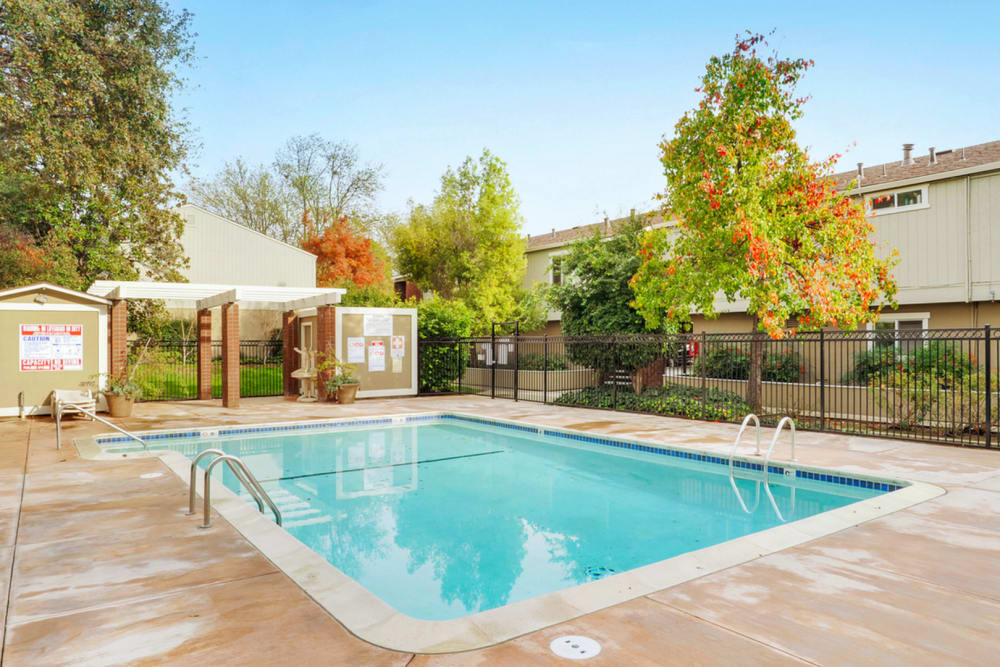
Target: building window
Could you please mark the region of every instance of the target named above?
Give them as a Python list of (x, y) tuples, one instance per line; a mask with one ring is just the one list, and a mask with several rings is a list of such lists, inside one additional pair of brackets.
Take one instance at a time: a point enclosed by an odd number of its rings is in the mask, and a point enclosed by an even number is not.
[(560, 286), (562, 278), (562, 270), (561, 266), (562, 262), (562, 257), (552, 257), (551, 276), (551, 284)]
[(927, 208), (927, 188), (925, 187), (914, 188), (887, 193), (882, 193), (868, 197), (867, 202), (868, 209), (875, 215)]
[(929, 313), (892, 313), (881, 317), (874, 327), (869, 324), (869, 329), (878, 332), (884, 332), (883, 336), (875, 335), (874, 345), (878, 347), (894, 347), (902, 353), (907, 353), (922, 345), (925, 337), (924, 329), (929, 328)]

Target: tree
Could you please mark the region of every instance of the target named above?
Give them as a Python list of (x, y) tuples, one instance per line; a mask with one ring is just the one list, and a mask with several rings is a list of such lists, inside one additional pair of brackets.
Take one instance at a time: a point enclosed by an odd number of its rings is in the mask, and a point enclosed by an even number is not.
[[(646, 235), (640, 253), (644, 259), (632, 282), (637, 307), (650, 327), (675, 327), (697, 311), (707, 317), (716, 317), (715, 298), (720, 294), (730, 301), (746, 299), (754, 333), (761, 330), (778, 339), (790, 320), (796, 317), (799, 330), (831, 326), (852, 328), (876, 318), (881, 298), (894, 304), (895, 284), (889, 273), (896, 259), (879, 259), (870, 238), (873, 228), (861, 204), (838, 193), (830, 175), (838, 155), (815, 164), (797, 144), (792, 122), (801, 116), (805, 97), (796, 97), (795, 86), (813, 61), (758, 57), (757, 50), (767, 45), (761, 34), (737, 39), (734, 52), (710, 59), (699, 89), (703, 99), (676, 124), (674, 137), (661, 142), (661, 160), (667, 180), (664, 214), (678, 221), (675, 230), (654, 230)], [(752, 343), (747, 402), (758, 411), (763, 342)]]
[(184, 123), (173, 113), (169, 98), (182, 84), (178, 71), (192, 56), (189, 13), (170, 10), (157, 0), (106, 2), (9, 0), (0, 4), (0, 193), (0, 220), (33, 238), (37, 245), (56, 244), (72, 253), (79, 282), (68, 286), (82, 288), (97, 278), (137, 278), (143, 273), (155, 278), (176, 278), (185, 261), (177, 241), (183, 222), (171, 205), (176, 196), (169, 174), (180, 167), (187, 150)]
[[(634, 215), (617, 229), (613, 237), (606, 239), (599, 231), (570, 245), (568, 254), (560, 257), (563, 280), (550, 288), (549, 299), (553, 308), (561, 312), (561, 323), (564, 334), (572, 336), (634, 334), (649, 333), (646, 321), (631, 305), (633, 294), (628, 283), (641, 264), (639, 253), (644, 223), (642, 219)], [(573, 362), (597, 370), (604, 376), (620, 368), (630, 371), (636, 393), (641, 392), (648, 374), (641, 370), (664, 357), (662, 345), (645, 342), (622, 342), (611, 345), (597, 345), (589, 343), (567, 344), (567, 352)]]
[(291, 199), (283, 181), (262, 164), (251, 168), (238, 156), (234, 162), (226, 164), (210, 181), (192, 179), (188, 187), (188, 194), (191, 201), (224, 217), (242, 224), (254, 230), (289, 243), (297, 243), (300, 238), (300, 221), (296, 220), (291, 210)]
[(45, 281), (61, 285), (79, 285), (82, 281), (76, 270), (76, 261), (70, 249), (49, 237), (39, 243), (29, 234), (7, 225), (0, 225), (0, 284), (8, 287), (24, 285)]
[(490, 321), (510, 320), (517, 312), (520, 281), (525, 269), (524, 242), (520, 233), (519, 203), (507, 173), (505, 163), (485, 149), (477, 162), (470, 156), (456, 170), (448, 169), (442, 177), (440, 190), (431, 205), (411, 206), (407, 222), (394, 230), (392, 244), (398, 269), (424, 289), (431, 289), (438, 295), (447, 299), (460, 296), (475, 313), (475, 331), (488, 331)]
[(332, 225), (323, 224), (323, 233), (309, 235), (302, 243), (303, 249), (317, 255), (317, 284), (326, 287), (353, 284), (361, 287), (385, 283), (385, 269), (373, 252), (371, 240), (356, 234), (351, 228), (346, 217), (341, 217)]

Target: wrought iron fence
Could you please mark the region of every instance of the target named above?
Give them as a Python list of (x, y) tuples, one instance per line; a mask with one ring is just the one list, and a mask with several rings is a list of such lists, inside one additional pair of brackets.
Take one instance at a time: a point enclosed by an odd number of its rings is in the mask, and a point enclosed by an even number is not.
[(747, 412), (757, 412), (765, 423), (775, 423), (784, 415), (792, 416), (801, 429), (989, 447), (997, 446), (998, 381), (996, 364), (1000, 353), (997, 336), (988, 326), (974, 329), (885, 330), (802, 333), (776, 340), (757, 334), (700, 334), (617, 336), (495, 336), (479, 338), (420, 340), (420, 393), (472, 393), (501, 398), (739, 423)]
[[(129, 347), (129, 365), (133, 370), (133, 378), (142, 389), (143, 400), (181, 400), (197, 398), (197, 340), (167, 340), (131, 341)], [(240, 340), (240, 378), (241, 396), (246, 397), (283, 395), (282, 359), (283, 349), (281, 340)], [(221, 397), (222, 374), (221, 359), (222, 341), (212, 341), (211, 359), (213, 399)]]

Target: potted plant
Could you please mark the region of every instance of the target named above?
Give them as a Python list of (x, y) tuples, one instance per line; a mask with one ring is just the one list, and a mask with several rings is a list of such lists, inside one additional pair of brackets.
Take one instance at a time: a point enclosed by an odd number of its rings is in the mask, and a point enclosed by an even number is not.
[(108, 374), (105, 388), (102, 390), (108, 405), (109, 412), (112, 417), (130, 417), (134, 402), (142, 396), (142, 388), (132, 380), (131, 374), (124, 371), (118, 374)]
[(324, 384), (328, 397), (335, 397), (340, 404), (349, 404), (354, 402), (360, 383), (354, 374), (355, 368), (353, 364), (346, 364), (339, 361), (335, 355), (328, 351), (319, 353), (320, 360), (316, 367), (317, 376), (326, 376)]

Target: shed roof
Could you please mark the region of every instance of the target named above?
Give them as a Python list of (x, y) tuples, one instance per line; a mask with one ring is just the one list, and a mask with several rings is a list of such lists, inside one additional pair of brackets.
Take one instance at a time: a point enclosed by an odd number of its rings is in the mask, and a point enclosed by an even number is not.
[(109, 300), (93, 293), (87, 293), (81, 292), (46, 282), (42, 282), (0, 291), (0, 299), (11, 296), (35, 292), (39, 292), (43, 293), (49, 291), (67, 296), (100, 304), (106, 305), (111, 304)]

